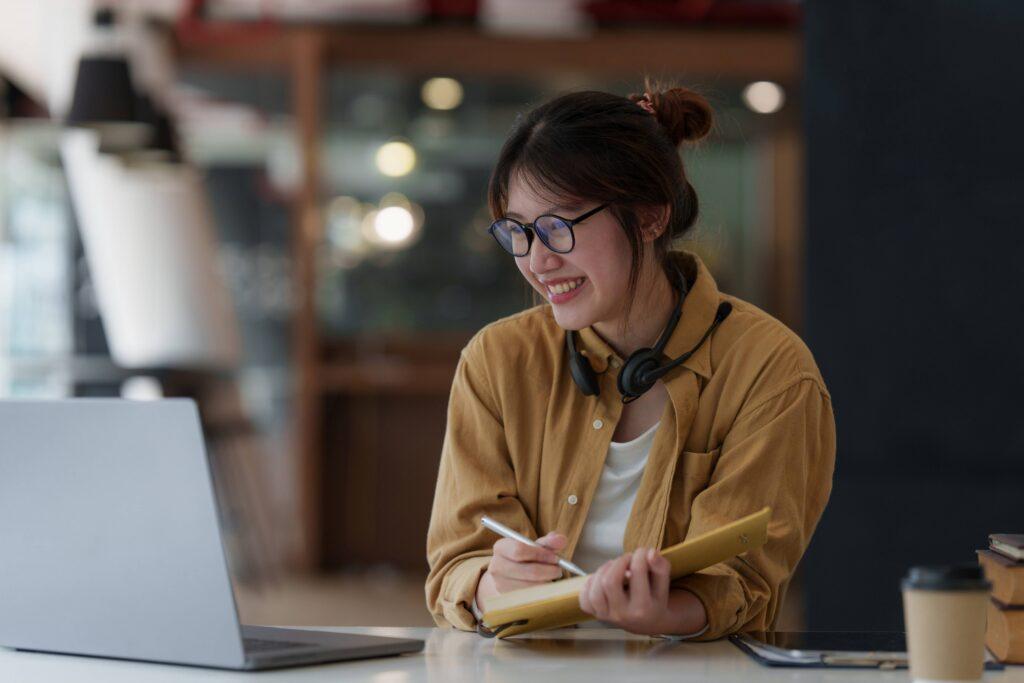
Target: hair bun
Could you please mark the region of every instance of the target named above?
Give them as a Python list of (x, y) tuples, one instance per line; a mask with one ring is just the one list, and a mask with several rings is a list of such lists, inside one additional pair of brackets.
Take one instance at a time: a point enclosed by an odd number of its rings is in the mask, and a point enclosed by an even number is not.
[[(661, 91), (648, 87), (646, 94), (653, 106), (658, 121), (665, 129), (674, 145), (700, 140), (710, 132), (713, 120), (713, 112), (707, 100), (700, 94), (687, 88), (677, 87)], [(646, 98), (644, 94), (630, 96), (631, 101), (638, 102)]]

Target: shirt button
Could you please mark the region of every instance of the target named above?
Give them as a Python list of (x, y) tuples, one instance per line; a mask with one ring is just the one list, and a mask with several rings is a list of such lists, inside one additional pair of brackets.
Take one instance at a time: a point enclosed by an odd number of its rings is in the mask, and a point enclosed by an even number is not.
[(593, 423), (593, 427), (596, 431), (597, 430), (601, 429), (603, 426), (603, 421), (600, 419), (595, 419)]
[(576, 505), (578, 501), (578, 497), (574, 494), (572, 494), (568, 496), (567, 502), (571, 505)]

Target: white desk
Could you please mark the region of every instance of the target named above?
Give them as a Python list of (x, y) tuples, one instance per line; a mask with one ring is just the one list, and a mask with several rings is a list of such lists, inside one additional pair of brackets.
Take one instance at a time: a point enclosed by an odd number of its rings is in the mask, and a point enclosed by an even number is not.
[[(683, 681), (725, 683), (756, 683), (763, 680), (796, 683), (819, 681), (847, 683), (909, 681), (906, 671), (802, 669), (772, 669), (759, 666), (728, 642), (684, 643), (657, 641), (605, 629), (569, 629), (505, 641), (487, 640), (474, 634), (445, 629), (417, 628), (366, 628), (348, 627), (335, 630), (424, 639), (427, 644), (424, 653), (258, 673), (242, 673), (185, 667), (11, 651), (0, 647), (0, 680), (23, 683), (61, 681), (95, 682), (232, 681), (250, 677), (259, 680), (401, 683), (428, 681), (432, 683), (540, 683), (547, 680), (562, 683), (605, 681)], [(1024, 683), (1024, 665), (985, 674), (985, 683)]]

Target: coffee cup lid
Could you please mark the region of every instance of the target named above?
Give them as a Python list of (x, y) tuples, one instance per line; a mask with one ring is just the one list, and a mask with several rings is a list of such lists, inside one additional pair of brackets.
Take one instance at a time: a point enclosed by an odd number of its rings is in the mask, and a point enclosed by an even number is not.
[(986, 580), (981, 567), (976, 564), (959, 564), (942, 566), (920, 566), (912, 567), (903, 581), (903, 587), (907, 589), (928, 590), (991, 590), (991, 583)]

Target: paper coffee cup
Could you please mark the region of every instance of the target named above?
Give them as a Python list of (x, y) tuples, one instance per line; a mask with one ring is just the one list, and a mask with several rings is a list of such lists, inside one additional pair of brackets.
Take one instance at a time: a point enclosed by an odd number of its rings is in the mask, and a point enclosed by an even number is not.
[(911, 678), (918, 682), (979, 680), (984, 672), (986, 611), (991, 585), (985, 578), (980, 567), (975, 564), (931, 567), (913, 567), (902, 582), (904, 611)]

